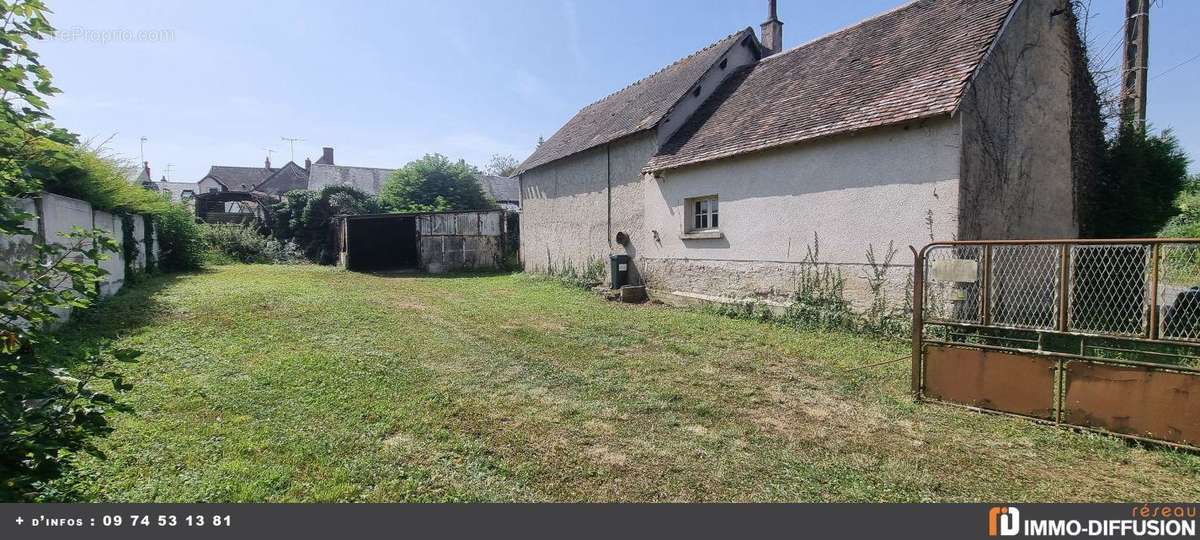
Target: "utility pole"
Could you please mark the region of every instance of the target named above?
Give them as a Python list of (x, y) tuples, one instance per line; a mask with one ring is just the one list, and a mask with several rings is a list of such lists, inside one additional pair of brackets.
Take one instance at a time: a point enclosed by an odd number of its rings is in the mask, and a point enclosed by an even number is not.
[(1142, 128), (1145, 124), (1146, 114), (1149, 42), (1149, 7), (1152, 0), (1126, 0), (1126, 11), (1124, 56), (1121, 77), (1121, 118), (1123, 123), (1130, 123)]
[(290, 161), (294, 161), (294, 144), (297, 142), (301, 142), (305, 140), (300, 138), (295, 138), (281, 137), (282, 140), (289, 143), (290, 153)]
[(140, 136), (139, 146), (140, 160), (144, 166), (145, 163), (144, 148), (145, 143), (149, 140), (146, 136)]

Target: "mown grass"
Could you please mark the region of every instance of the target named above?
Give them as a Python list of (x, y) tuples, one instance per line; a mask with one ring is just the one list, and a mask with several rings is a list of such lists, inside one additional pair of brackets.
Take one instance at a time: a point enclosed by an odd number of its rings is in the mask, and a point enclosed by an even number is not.
[(589, 293), (517, 275), (445, 277), (364, 275), (311, 266), (226, 266), (205, 273), (154, 278), (116, 297), (63, 330), (68, 345), (111, 338), (146, 351), (140, 363), (125, 368), (136, 387), (127, 399), (137, 412), (115, 415), (116, 432), (101, 443), (109, 459), (85, 458), (59, 489), (73, 497), (105, 501), (1088, 501), (1195, 500), (1200, 498), (1200, 458), (946, 406), (913, 403), (907, 396), (907, 362), (855, 369), (904, 355), (906, 346), (847, 334), (804, 332), (701, 312), (609, 303)]

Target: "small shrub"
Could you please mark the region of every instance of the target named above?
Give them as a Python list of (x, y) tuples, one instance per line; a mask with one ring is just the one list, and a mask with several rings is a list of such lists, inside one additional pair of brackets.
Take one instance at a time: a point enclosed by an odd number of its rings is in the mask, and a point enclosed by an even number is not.
[(243, 225), (221, 224), (201, 224), (200, 229), (206, 251), (206, 261), (212, 264), (244, 263), (249, 264), (288, 264), (302, 262), (304, 258), (302, 253), (293, 241), (281, 242), (258, 233), (252, 228)]
[(167, 272), (198, 270), (203, 265), (205, 248), (199, 226), (190, 210), (184, 204), (172, 204), (167, 210), (154, 216), (153, 226), (157, 234), (159, 249), (157, 268)]

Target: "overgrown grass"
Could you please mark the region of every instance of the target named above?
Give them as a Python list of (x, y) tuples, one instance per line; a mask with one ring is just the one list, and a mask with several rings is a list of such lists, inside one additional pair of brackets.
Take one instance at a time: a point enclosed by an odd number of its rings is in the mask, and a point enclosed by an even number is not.
[(907, 362), (855, 369), (903, 356), (906, 347), (847, 333), (806, 331), (660, 306), (608, 303), (586, 292), (510, 275), (462, 277), (374, 276), (315, 266), (237, 266), (191, 275), (152, 278), (81, 317), (63, 331), (69, 345), (109, 338), (147, 352), (127, 374), (136, 387), (128, 398), (136, 413), (115, 415), (116, 432), (102, 443), (109, 459), (84, 458), (73, 476), (58, 486), (62, 496), (105, 501), (690, 501), (706, 500), (869, 501), (1013, 501), (1192, 500), (1200, 498), (1200, 459), (1193, 455), (1131, 446), (1123, 441), (949, 407), (914, 403), (907, 397)]

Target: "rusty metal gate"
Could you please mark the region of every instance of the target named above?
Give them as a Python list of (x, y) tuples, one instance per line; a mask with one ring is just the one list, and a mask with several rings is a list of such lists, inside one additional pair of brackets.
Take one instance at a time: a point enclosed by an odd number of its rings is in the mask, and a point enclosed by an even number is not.
[(1195, 449), (1200, 448), (1200, 239), (937, 242), (914, 252), (912, 390), (919, 399), (934, 400)]

